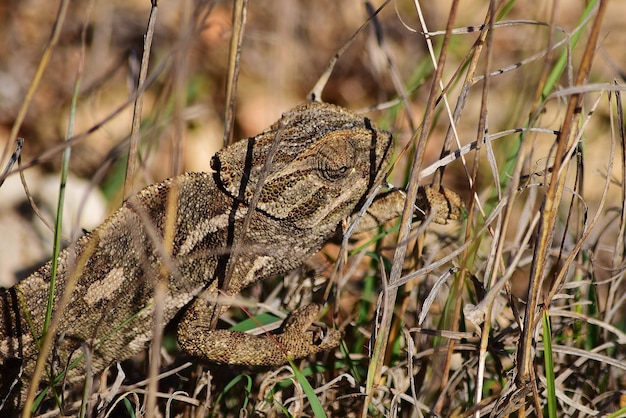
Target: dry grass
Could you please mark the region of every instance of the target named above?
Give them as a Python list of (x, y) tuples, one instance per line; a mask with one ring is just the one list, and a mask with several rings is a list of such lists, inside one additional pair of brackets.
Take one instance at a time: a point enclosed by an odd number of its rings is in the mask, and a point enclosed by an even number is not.
[[(105, 381), (99, 393), (108, 402), (88, 404), (90, 416), (206, 416), (273, 415), (424, 416), (626, 416), (624, 243), (626, 238), (626, 147), (621, 96), (625, 6), (618, 2), (496, 2), (452, 1), (423, 2), (424, 27), (414, 2), (389, 2), (341, 54), (323, 92), (323, 99), (354, 109), (367, 109), (379, 124), (394, 133), (398, 156), (392, 177), (396, 185), (440, 183), (464, 195), (467, 219), (418, 234), (406, 218), (350, 243), (349, 250), (330, 243), (314, 261), (315, 275), (302, 283), (303, 271), (255, 286), (246, 294), (262, 308), (294, 307), (330, 292), (335, 315), (325, 318), (346, 331), (342, 350), (296, 364), (316, 394), (304, 395), (307, 389), (289, 366), (274, 370), (249, 370), (193, 364), (177, 352), (167, 333), (160, 369), (150, 370), (140, 360), (124, 363), (126, 387)], [(68, 3), (67, 10), (53, 2), (9, 2), (0, 6), (2, 42), (0, 46), (0, 138), (4, 141), (3, 167), (12, 152), (16, 135), (26, 138), (21, 160), (28, 180), (61, 170), (61, 155), (71, 147), (70, 175), (86, 178), (103, 191), (113, 209), (128, 191), (185, 171), (206, 170), (211, 155), (224, 144), (224, 113), (233, 113), (233, 138), (255, 135), (291, 106), (303, 101), (334, 55), (368, 18), (368, 11), (360, 1), (297, 1), (249, 2), (240, 46), (239, 76), (228, 54), (232, 28), (230, 3), (184, 1), (160, 3), (152, 30), (148, 26), (151, 5), (146, 1)], [(29, 234), (16, 205), (0, 205), (0, 235)], [(36, 244), (29, 238), (21, 269), (50, 253), (48, 243)], [(472, 142), (476, 148), (426, 176), (422, 169)], [(133, 144), (132, 183), (123, 183), (128, 144)], [(141, 65), (145, 34), (152, 38), (149, 66)], [(13, 175), (0, 191), (0, 201), (13, 202), (8, 184), (19, 178)], [(65, 237), (80, 234), (80, 222), (71, 219)], [(235, 108), (225, 93), (228, 77), (233, 81)], [(0, 267), (16, 257), (2, 246)], [(67, 400), (66, 409), (75, 411), (78, 404)], [(80, 194), (77, 213), (85, 214)], [(143, 69), (146, 81), (136, 84)]]

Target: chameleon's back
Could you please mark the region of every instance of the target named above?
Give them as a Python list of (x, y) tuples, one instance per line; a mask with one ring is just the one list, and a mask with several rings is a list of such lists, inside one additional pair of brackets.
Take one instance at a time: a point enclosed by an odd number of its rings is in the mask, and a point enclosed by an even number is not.
[[(81, 344), (90, 350), (90, 366), (92, 371), (100, 371), (115, 359), (125, 359), (142, 350), (152, 336), (152, 328), (146, 325), (152, 323), (152, 312), (154, 285), (159, 277), (173, 277), (159, 260), (163, 260), (162, 249), (166, 208), (163, 193), (168, 194), (172, 183), (176, 183), (182, 193), (196, 192), (193, 196), (217, 195), (209, 173), (192, 173), (148, 187), (111, 216), (99, 227), (61, 253), (57, 272), (53, 312), (62, 312), (53, 344), (55, 359), (49, 354), (43, 381), (48, 381), (48, 372), (53, 376), (60, 376), (71, 361), (82, 358)], [(39, 351), (34, 337), (41, 338), (50, 290), (51, 261), (33, 274), (10, 289), (0, 291), (0, 332), (2, 346), (0, 350), (0, 378), (3, 398), (12, 386), (7, 384), (20, 374), (23, 381), (30, 382)], [(184, 287), (168, 292), (177, 296), (168, 299), (165, 309), (165, 321), (169, 321), (206, 284), (199, 276), (197, 283), (186, 281)], [(70, 367), (67, 378), (71, 382), (85, 376), (86, 368), (84, 360)], [(209, 262), (202, 263), (194, 262), (196, 274), (204, 271), (205, 278), (213, 267)], [(59, 304), (65, 291), (72, 292), (62, 308)], [(175, 272), (179, 267), (174, 257), (167, 264)], [(176, 233), (183, 234), (187, 231), (183, 228)], [(205, 212), (206, 217), (214, 214)]]

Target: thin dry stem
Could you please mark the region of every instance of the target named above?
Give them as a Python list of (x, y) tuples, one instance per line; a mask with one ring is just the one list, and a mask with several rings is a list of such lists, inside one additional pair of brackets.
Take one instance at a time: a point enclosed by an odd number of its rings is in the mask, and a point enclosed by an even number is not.
[[(566, 152), (572, 145), (577, 133), (575, 119), (581, 105), (582, 95), (576, 94), (570, 98), (561, 131), (557, 141), (557, 146), (552, 174), (542, 209), (542, 215), (539, 226), (537, 247), (535, 247), (534, 260), (531, 271), (531, 279), (529, 288), (522, 336), (518, 353), (518, 385), (524, 385), (530, 381), (531, 371), (533, 367), (532, 344), (536, 312), (542, 280), (546, 266), (548, 251), (552, 241), (559, 204), (563, 190), (566, 170), (561, 170), (561, 162)], [(607, 5), (606, 1), (600, 0), (598, 9), (576, 81), (576, 85), (582, 85), (587, 78), (596, 47), (602, 21)]]
[[(411, 167), (411, 173), (408, 185), (406, 200), (401, 219), (400, 228), (397, 241), (398, 245), (394, 253), (392, 269), (390, 275), (390, 285), (394, 285), (401, 277), (402, 267), (407, 249), (406, 239), (410, 234), (410, 225), (417, 194), (419, 175), (425, 151), (427, 140), (434, 118), (435, 100), (440, 83), (447, 54), (447, 49), (452, 35), (448, 32), (445, 36), (430, 89), (424, 115), (424, 121), (417, 140), (416, 149)], [(379, 381), (381, 377), (382, 363), (390, 329), (393, 309), (397, 293), (397, 288), (392, 287), (386, 290), (383, 316), (380, 323), (379, 332), (375, 342), (374, 357), (378, 360), (373, 369), (370, 366), (366, 390), (368, 395), (361, 416), (365, 417), (373, 394), (372, 389), (374, 384)], [(458, 7), (458, 1), (454, 1), (448, 17), (447, 31), (451, 31)], [(416, 3), (416, 9), (420, 5)]]
[(144, 38), (144, 47), (137, 85), (138, 94), (134, 103), (128, 158), (123, 195), (126, 199), (135, 193), (134, 185), (139, 147), (141, 122), (142, 118), (143, 104), (143, 87), (146, 82), (153, 39), (158, 11), (157, 0), (152, 0), (152, 6), (150, 12), (146, 34)]
[(226, 91), (226, 101), (223, 143), (227, 146), (232, 143), (236, 101), (236, 93), (240, 64), (241, 51), (246, 23), (246, 19), (248, 4), (248, 0), (235, 0), (234, 5), (232, 19), (232, 34), (229, 51), (229, 56)]

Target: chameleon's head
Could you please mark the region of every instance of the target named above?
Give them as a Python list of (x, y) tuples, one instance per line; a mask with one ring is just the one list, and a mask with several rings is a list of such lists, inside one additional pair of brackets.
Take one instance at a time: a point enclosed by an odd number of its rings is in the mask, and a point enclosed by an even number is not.
[(334, 225), (350, 215), (371, 189), (382, 181), (383, 171), (391, 156), (392, 140), (390, 133), (378, 129), (365, 117), (357, 115), (343, 108), (323, 103), (310, 102), (301, 105), (287, 112), (267, 130), (258, 136), (240, 141), (217, 153), (211, 163), (217, 184), (232, 196), (248, 202), (254, 192), (268, 155), (274, 141), (279, 141), (276, 152), (266, 174), (257, 208), (272, 217), (290, 222), (303, 229)]

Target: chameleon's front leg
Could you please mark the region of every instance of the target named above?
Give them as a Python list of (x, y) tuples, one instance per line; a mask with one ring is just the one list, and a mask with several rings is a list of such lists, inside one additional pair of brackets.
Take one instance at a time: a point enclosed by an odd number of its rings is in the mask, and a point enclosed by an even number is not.
[[(432, 188), (428, 186), (420, 186), (418, 190), (415, 206), (414, 215), (421, 220), (425, 219), (428, 214), (432, 213), (432, 221), (439, 224), (446, 224), (448, 220), (459, 220), (462, 216), (461, 209), (464, 205), (460, 197), (454, 192), (443, 187), (438, 190)], [(404, 192), (398, 189), (394, 189), (377, 196), (359, 221), (354, 232), (357, 233), (371, 230), (379, 226), (392, 219), (398, 218), (402, 213), (406, 197)], [(349, 221), (350, 224), (357, 215), (354, 215)]]
[(339, 345), (342, 335), (340, 331), (333, 329), (328, 329), (325, 335), (311, 329), (312, 323), (318, 319), (321, 307), (315, 303), (302, 307), (295, 311), (285, 320), (279, 333), (271, 334), (253, 335), (241, 332), (225, 330), (210, 330), (208, 318), (214, 312), (213, 306), (209, 306), (198, 297), (185, 313), (178, 326), (178, 342), (182, 349), (189, 354), (201, 358), (217, 363), (253, 366), (272, 366), (284, 364), (290, 359), (302, 358), (315, 353), (333, 348)]

